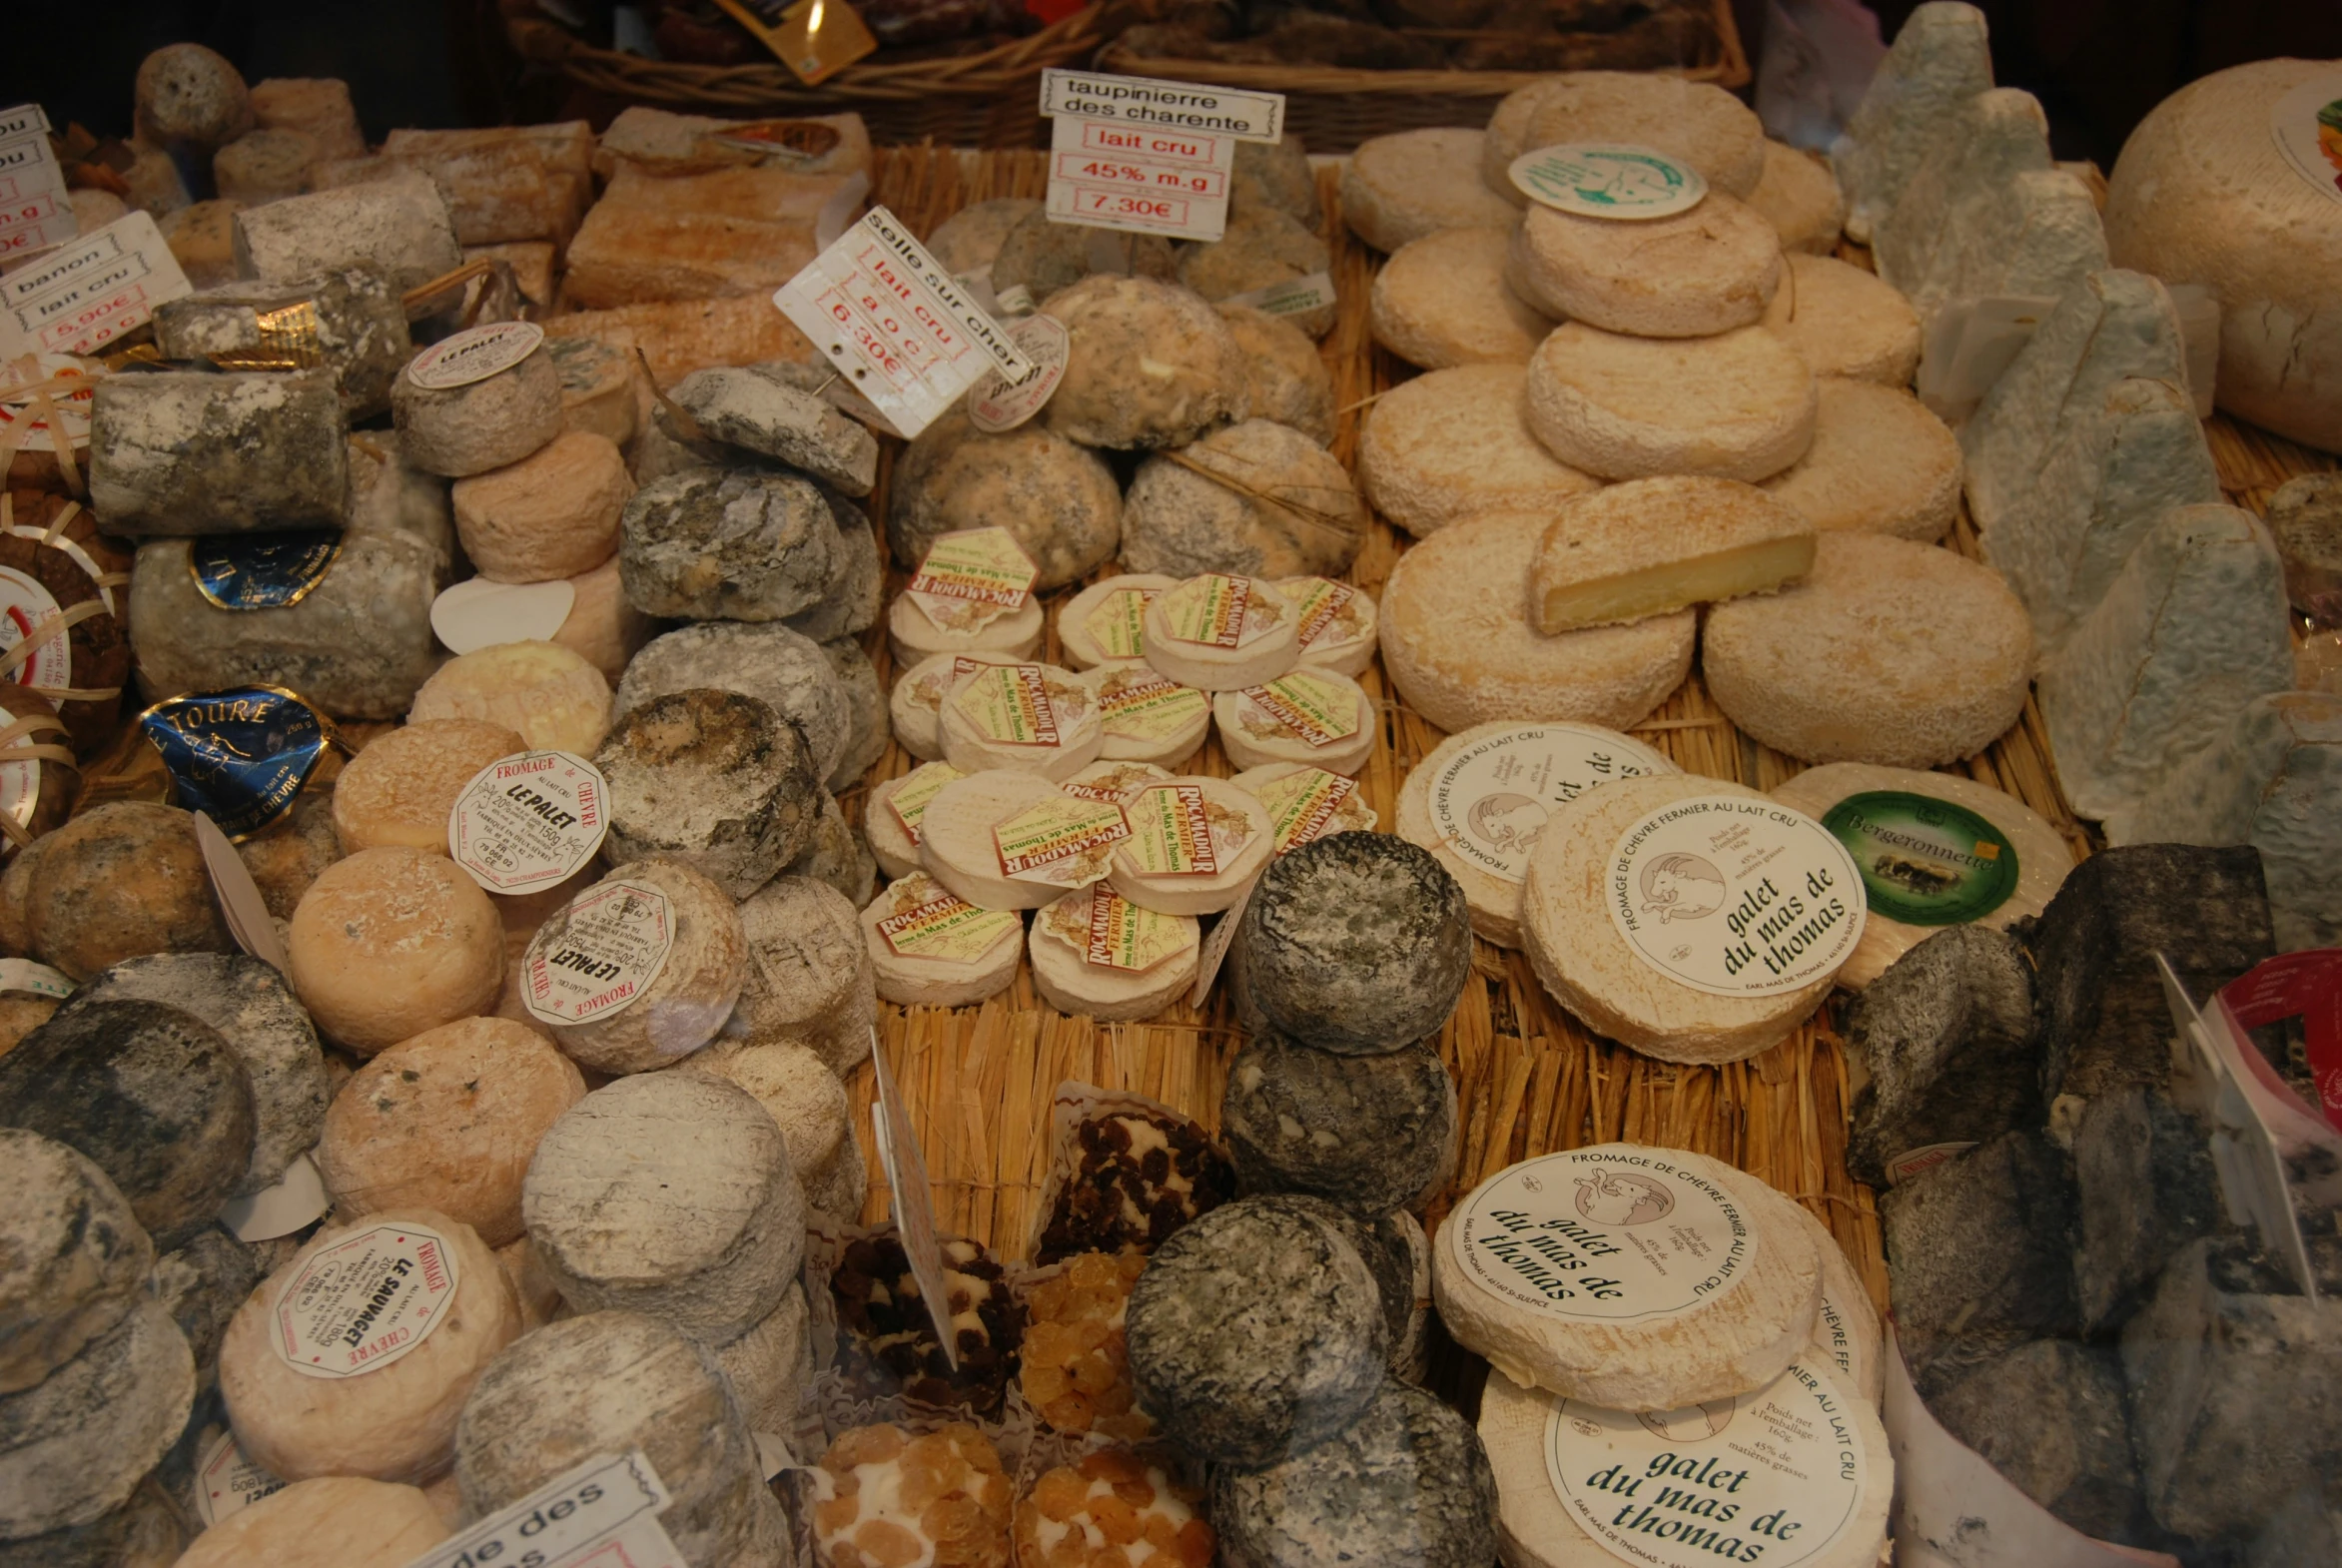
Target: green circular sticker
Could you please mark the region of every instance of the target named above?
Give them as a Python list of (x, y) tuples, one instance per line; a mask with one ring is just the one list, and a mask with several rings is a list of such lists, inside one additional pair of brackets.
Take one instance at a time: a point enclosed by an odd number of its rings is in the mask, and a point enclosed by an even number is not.
[(1707, 194), (1706, 180), (1688, 164), (1655, 149), (1635, 144), (1568, 143), (1545, 147), (1519, 156), (1507, 169), (1513, 187), (1530, 200), (1572, 215), (1642, 222), (1672, 216), (1697, 206)]
[(1998, 908), (2017, 889), (2018, 853), (2009, 839), (1984, 816), (1943, 799), (1905, 792), (1866, 792), (1843, 798), (1821, 818), (1823, 825), (1843, 843), (1856, 861), (1873, 912), (1911, 926), (1943, 926), (1974, 922)]

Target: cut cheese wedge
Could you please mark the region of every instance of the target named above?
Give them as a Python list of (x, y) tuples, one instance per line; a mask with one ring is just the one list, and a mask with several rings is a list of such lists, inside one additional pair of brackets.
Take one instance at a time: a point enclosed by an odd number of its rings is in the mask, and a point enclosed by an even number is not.
[(1343, 775), (1354, 775), (1370, 758), (1377, 729), (1373, 702), (1355, 681), (1329, 668), (1305, 665), (1258, 686), (1218, 693), (1212, 704), (1223, 748), (1231, 762), (1243, 769), (1275, 762), (1301, 763)]
[(1104, 884), (1072, 892), (1041, 910), (1034, 919), (1030, 947), (1036, 989), (1058, 1011), (1108, 1022), (1147, 1019), (1163, 1011), (1191, 986), (1196, 974), (1200, 931), (1196, 919), (1143, 909)]
[(1218, 573), (1187, 578), (1159, 593), (1144, 609), (1146, 660), (1169, 679), (1209, 692), (1236, 689), (1276, 678), (1292, 668), (1299, 658), (1298, 614), (1270, 580)]
[(1325, 668), (1352, 678), (1362, 672), (1373, 657), (1379, 618), (1373, 598), (1347, 584), (1316, 576), (1281, 578), (1276, 584), (1298, 614), (1299, 663)]
[(864, 816), (864, 834), (881, 869), (890, 879), (902, 877), (920, 868), (918, 848), (925, 807), (946, 784), (967, 776), (947, 763), (934, 760), (901, 777), (884, 781), (873, 787), (867, 799)]
[(1056, 620), (1060, 648), (1067, 663), (1082, 670), (1116, 660), (1140, 658), (1145, 654), (1144, 611), (1154, 595), (1174, 585), (1177, 579), (1160, 574), (1125, 574), (1109, 577), (1082, 590), (1058, 609)]
[(889, 607), (887, 618), (889, 642), (897, 667), (907, 667), (937, 653), (995, 652), (1019, 659), (1031, 657), (1038, 647), (1046, 623), (1039, 601), (1030, 597), (1023, 605), (968, 631), (939, 625), (909, 593), (901, 593)]
[(878, 996), (903, 1006), (959, 1007), (979, 1002), (1008, 988), (1015, 979), (1025, 940), (1023, 922), (1013, 913), (980, 911), (922, 872), (892, 882), (858, 917), (873, 960)]
[(1564, 502), (1544, 534), (1530, 576), (1531, 602), (1538, 628), (1548, 634), (1608, 624), (1627, 623), (1699, 604), (1770, 591), (1808, 571), (1816, 549), (1812, 523), (1752, 485), (1729, 479), (1666, 477), (1620, 483)]
[(917, 661), (898, 677), (888, 700), (889, 719), (895, 737), (911, 755), (928, 761), (942, 756), (941, 708), (956, 680), (986, 665), (1016, 663), (1018, 659), (1000, 651), (979, 650), (966, 653), (938, 653)]
[(1196, 753), (1210, 730), (1213, 699), (1202, 691), (1171, 680), (1143, 661), (1127, 660), (1098, 666), (1078, 677), (1089, 684), (1098, 706), (1103, 737), (1099, 756), (1106, 761), (1139, 761), (1173, 769)]
[[(1010, 866), (1031, 871), (1018, 852), (1025, 839), (1019, 828), (1029, 825), (1046, 834), (1049, 824), (1037, 817), (1031, 825), (1018, 821), (1040, 808), (1067, 809), (1087, 805), (1061, 793), (1050, 781), (1028, 773), (993, 770), (949, 781), (929, 800), (921, 817), (918, 852), (921, 869), (955, 895), (985, 910), (1038, 909), (1078, 883), (1012, 876)], [(1101, 874), (1108, 851), (1089, 851)], [(1078, 875), (1074, 867), (1059, 867), (1058, 876)], [(1039, 847), (1038, 854), (1058, 847), (1054, 842)], [(1003, 834), (1002, 824), (1017, 824)]]
[(1772, 797), (1820, 821), (1847, 844), (1865, 884), (1869, 911), (1863, 936), (1838, 979), (1856, 991), (1867, 987), (1901, 956), (1946, 925), (1972, 923), (1999, 930), (2042, 912), (2076, 862), (2069, 843), (2050, 823), (2001, 790), (1952, 773), (1835, 762), (1807, 770), (1774, 788)]
[(1108, 884), (1133, 903), (1162, 914), (1195, 916), (1231, 908), (1271, 856), (1274, 842), (1270, 817), (1258, 797), (1226, 781), (1204, 777), (1179, 777), (1142, 789), (1125, 807), (1132, 835), (1116, 846)]
[(1762, 1388), (1808, 1348), (1822, 1291), (1821, 1259), (1809, 1233), (1747, 1193), (1757, 1179), (1692, 1152), (1608, 1143), (1533, 1159), (1500, 1171), (1456, 1203), (1434, 1238), (1432, 1269), (1436, 1306), (1451, 1335), (1517, 1382), (1614, 1410), (1669, 1411)]
[(986, 667), (955, 678), (941, 710), (940, 729), (945, 760), (965, 772), (1008, 770), (1033, 773), (1057, 782), (1098, 759), (1105, 739), (1099, 703), (1084, 678), (1057, 666), (1021, 663)]

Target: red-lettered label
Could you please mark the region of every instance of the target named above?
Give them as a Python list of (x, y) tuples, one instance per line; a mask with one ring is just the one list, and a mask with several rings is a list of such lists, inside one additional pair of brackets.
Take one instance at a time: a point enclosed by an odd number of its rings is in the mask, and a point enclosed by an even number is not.
[(457, 1264), (451, 1248), (439, 1232), (420, 1225), (380, 1223), (361, 1227), (304, 1259), (275, 1299), (271, 1320), (274, 1349), (298, 1373), (331, 1380), (361, 1375), (392, 1363), (411, 1351), (448, 1316), (457, 1285)]
[(540, 929), (524, 956), (523, 1003), (534, 1016), (552, 1025), (580, 1025), (620, 1012), (640, 999), (660, 974), (674, 940), (673, 912), (667, 896), (654, 886), (629, 880), (596, 884)]
[(549, 750), (519, 753), (490, 764), (465, 787), (451, 809), (448, 830), (452, 858), (487, 891), (508, 896), (540, 891), (568, 880), (593, 859), (607, 831), (606, 784), (592, 764), (570, 753)]

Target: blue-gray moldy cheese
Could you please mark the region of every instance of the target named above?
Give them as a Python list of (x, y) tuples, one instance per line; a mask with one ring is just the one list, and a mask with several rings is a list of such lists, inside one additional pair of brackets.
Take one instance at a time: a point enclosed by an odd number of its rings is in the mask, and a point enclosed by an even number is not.
[(874, 486), (878, 443), (869, 431), (822, 399), (790, 384), (770, 366), (703, 368), (675, 384), (654, 415), (671, 439), (687, 443), (713, 442), (777, 460), (856, 497), (868, 495)]
[(110, 376), (98, 384), (91, 410), (90, 504), (111, 534), (138, 536), (260, 532), (344, 524), (348, 516), (350, 489), (346, 417), (332, 378), (325, 374), (159, 372)]
[(821, 790), (809, 748), (798, 728), (764, 701), (729, 691), (695, 687), (653, 698), (620, 716), (591, 759), (607, 783), (608, 837), (605, 854), (615, 862), (655, 855), (673, 856), (707, 875), (735, 899), (748, 898), (811, 846), (819, 815)]
[(93, 1162), (72, 1147), (23, 1129), (0, 1129), (0, 1189), (8, 1193), (8, 1205), (0, 1220), (0, 1397), (36, 1385), (122, 1319), (143, 1292), (156, 1250), (119, 1189)]
[(645, 614), (675, 618), (773, 621), (801, 613), (820, 602), (829, 586), (839, 545), (837, 524), (823, 489), (810, 479), (782, 471), (748, 468), (724, 470), (693, 468), (648, 482), (627, 503), (621, 520), (620, 569), (628, 601)]
[(352, 419), (368, 418), (389, 408), (392, 383), (412, 354), (407, 322), (397, 294), (381, 268), (362, 262), (294, 282), (236, 281), (155, 308), (157, 345), (166, 360), (207, 362), (227, 371), (325, 370), (332, 378), (345, 410)]
[(1243, 1187), (1247, 1192), (1302, 1192), (1322, 1197), (1368, 1219), (1418, 1201), (1451, 1168), (1457, 1130), (1456, 1093), (1432, 1041), (1365, 1058), (1324, 1051), (1272, 1034), (1254, 1036), (1228, 1064), (1221, 1128)]
[(733, 691), (762, 700), (799, 727), (812, 751), (816, 772), (835, 778), (854, 738), (855, 712), (835, 654), (783, 624), (712, 621), (680, 627), (649, 641), (629, 662), (615, 692), (614, 713), (619, 716), (656, 697), (698, 686)]

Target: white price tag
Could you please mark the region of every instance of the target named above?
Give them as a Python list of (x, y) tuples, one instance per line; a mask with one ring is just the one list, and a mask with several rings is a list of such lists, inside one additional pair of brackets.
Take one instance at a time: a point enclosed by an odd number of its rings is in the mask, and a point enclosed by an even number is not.
[(13, 262), (77, 237), (78, 227), (63, 174), (48, 138), (48, 121), (39, 106), (27, 104), (0, 113), (0, 261)]
[(194, 292), (151, 216), (136, 211), (87, 237), (62, 246), (0, 278), (0, 359), (27, 353), (93, 354), (150, 321), (156, 307)]
[(1015, 428), (1033, 418), (1048, 401), (1064, 378), (1071, 344), (1065, 327), (1053, 317), (1036, 314), (1014, 323), (1008, 331), (1036, 368), (1022, 383), (1012, 384), (998, 372), (989, 373), (968, 395), (969, 419), (977, 428), (991, 434)]
[(1034, 368), (1005, 329), (986, 313), (885, 207), (874, 208), (772, 297), (776, 307), (809, 338), (852, 387), (873, 401), (905, 436), (914, 436), (948, 409), (984, 373), (996, 370), (1013, 383), (1024, 380)]
[[(873, 1108), (874, 1134), (890, 1190), (893, 1220), (925, 1302), (948, 1302), (950, 1296), (932, 1200), (932, 1190), (924, 1160), (890, 1070), (876, 1028), (871, 1029), (872, 1059), (876, 1077), (877, 1103)], [(930, 1307), (936, 1334), (952, 1370), (958, 1371), (956, 1336), (948, 1312), (937, 1313)]]
[(461, 655), (488, 646), (519, 641), (549, 641), (557, 634), (575, 605), (575, 584), (559, 579), (521, 584), (498, 583), (475, 577), (451, 585), (434, 598), (429, 614), (434, 635), (451, 651)]
[(685, 1560), (657, 1520), (671, 1499), (647, 1456), (639, 1448), (622, 1456), (606, 1455), (586, 1461), (509, 1506), (444, 1541), (408, 1564), (406, 1568), (482, 1568), (488, 1564), (553, 1568), (688, 1568)]
[(1040, 112), (1053, 120), (1052, 158), (1046, 208), (1052, 221), (1204, 242), (1216, 241), (1224, 234), (1230, 173), (1237, 141), (1272, 143), (1280, 138), (1285, 99), (1280, 95), (1149, 79), (1054, 70), (1044, 73)]
[(297, 1156), (277, 1182), (254, 1194), (230, 1200), (220, 1211), (220, 1220), (239, 1240), (251, 1243), (275, 1239), (295, 1233), (328, 1211), (333, 1203), (312, 1154)]
[(589, 761), (570, 753), (543, 749), (504, 757), (482, 769), (458, 796), (450, 812), (448, 834), (452, 858), (487, 892), (508, 896), (542, 891), (567, 880), (591, 861), (607, 833), (606, 782)]

